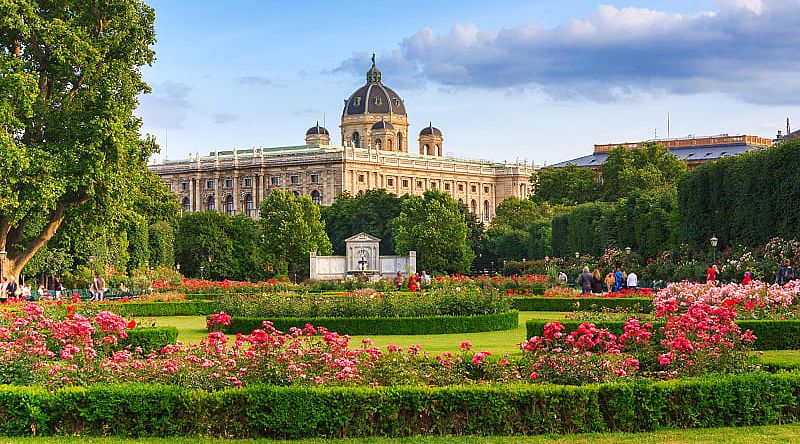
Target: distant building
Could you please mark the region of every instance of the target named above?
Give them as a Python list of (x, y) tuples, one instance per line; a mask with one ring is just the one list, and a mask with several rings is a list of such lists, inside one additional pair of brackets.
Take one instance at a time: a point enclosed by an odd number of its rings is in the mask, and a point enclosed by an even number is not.
[(599, 171), (601, 165), (605, 163), (609, 152), (619, 146), (630, 149), (636, 149), (648, 142), (655, 142), (669, 149), (669, 151), (680, 159), (685, 160), (689, 169), (693, 169), (702, 163), (736, 155), (751, 150), (771, 147), (773, 140), (757, 136), (745, 135), (730, 136), (724, 133), (724, 135), (681, 138), (673, 139), (665, 139), (636, 142), (595, 145), (593, 154), (551, 165), (551, 167), (558, 168), (573, 164), (579, 167), (591, 168)]
[(329, 131), (318, 123), (306, 130), (305, 145), (210, 152), (208, 156), (190, 155), (188, 159), (168, 161), (150, 167), (179, 199), (184, 212), (212, 210), (233, 215), (242, 214), (256, 218), (261, 202), (273, 188), (291, 190), (297, 195), (308, 195), (317, 204), (330, 205), (340, 193), (346, 191), (353, 195), (365, 190), (382, 189), (397, 195), (420, 195), (427, 190), (439, 190), (449, 194), (456, 200), (467, 205), (480, 220), (488, 222), (494, 217), (495, 208), (507, 197), (527, 198), (530, 193), (530, 177), (535, 167), (527, 162), (502, 163), (454, 158), (443, 156), (443, 133), (430, 124), (421, 129), (418, 136), (419, 151), (409, 149), (409, 122), (404, 102), (397, 93), (382, 83), (380, 71), (375, 66), (374, 61), (366, 77), (366, 84), (358, 89), (345, 100), (341, 121), (342, 146), (332, 146)]

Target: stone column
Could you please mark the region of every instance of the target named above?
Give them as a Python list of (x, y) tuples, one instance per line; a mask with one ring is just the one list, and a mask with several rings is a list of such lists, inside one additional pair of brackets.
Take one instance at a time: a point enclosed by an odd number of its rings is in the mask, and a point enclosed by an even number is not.
[(309, 267), (310, 275), (310, 280), (317, 280), (317, 256), (316, 252), (310, 252), (310, 269)]

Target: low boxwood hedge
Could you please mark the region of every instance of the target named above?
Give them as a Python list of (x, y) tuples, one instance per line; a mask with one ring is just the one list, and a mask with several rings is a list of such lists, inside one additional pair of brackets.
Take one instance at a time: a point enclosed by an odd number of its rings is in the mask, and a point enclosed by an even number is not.
[[(800, 349), (800, 320), (738, 320), (736, 322), (742, 330), (749, 329), (758, 337), (753, 346), (755, 350), (791, 350)], [(542, 336), (545, 324), (553, 321), (541, 320), (527, 320), (526, 325), (527, 338), (534, 336)], [(625, 323), (622, 319), (618, 321), (603, 321), (593, 322), (598, 328), (605, 328), (617, 335), (622, 334)], [(584, 321), (564, 319), (559, 321), (565, 326), (565, 332), (572, 332)], [(664, 324), (654, 323), (655, 330)]]
[(156, 351), (160, 350), (165, 346), (169, 344), (176, 344), (178, 333), (177, 327), (167, 326), (161, 327), (141, 327), (132, 329), (127, 331), (127, 338), (120, 340), (120, 345), (123, 347), (130, 345), (132, 348), (141, 347), (145, 353), (152, 351)]
[[(275, 328), (282, 331), (288, 331), (292, 326), (301, 328), (308, 324), (325, 327), (330, 331), (335, 331), (342, 334), (359, 335), (417, 335), (478, 332), (508, 330), (517, 328), (519, 323), (517, 310), (510, 312), (486, 315), (464, 316), (441, 316), (410, 318), (275, 318), (269, 319)], [(230, 334), (241, 333), (249, 334), (253, 329), (262, 328), (263, 318), (249, 318), (233, 317), (230, 325), (225, 327), (223, 331)]]
[(628, 431), (649, 431), (666, 428), (688, 428), (777, 424), (800, 420), (800, 373), (773, 374), (755, 373), (750, 374), (669, 381), (641, 381), (577, 387), (533, 384), (444, 387), (383, 387), (379, 388), (351, 387), (325, 388), (260, 386), (210, 392), (167, 386), (130, 384), (67, 388), (51, 392), (42, 387), (0, 386), (0, 435), (38, 435), (193, 436), (282, 439), (383, 436), (452, 435), (498, 435)]
[(622, 309), (628, 311), (632, 310), (641, 313), (649, 313), (653, 310), (651, 298), (611, 298), (589, 297), (560, 298), (550, 297), (534, 297), (518, 297), (512, 298), (512, 306), (519, 311), (544, 311), (567, 312), (580, 310), (585, 311), (600, 311), (604, 309)]
[(122, 316), (156, 317), (163, 316), (188, 316), (207, 315), (217, 311), (216, 302), (204, 300), (190, 300), (188, 301), (162, 302), (130, 302), (115, 304), (110, 310)]

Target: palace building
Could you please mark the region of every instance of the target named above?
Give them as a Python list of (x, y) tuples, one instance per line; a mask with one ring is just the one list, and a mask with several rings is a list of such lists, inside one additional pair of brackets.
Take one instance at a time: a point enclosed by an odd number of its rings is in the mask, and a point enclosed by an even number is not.
[(490, 222), (498, 204), (508, 197), (528, 198), (530, 191), (530, 178), (535, 167), (527, 162), (503, 163), (453, 158), (443, 155), (444, 133), (430, 123), (419, 131), (416, 142), (409, 139), (410, 124), (404, 101), (395, 91), (383, 84), (373, 56), (373, 63), (366, 76), (366, 84), (353, 92), (345, 102), (340, 125), (342, 138), (340, 146), (331, 145), (330, 132), (318, 123), (306, 131), (305, 144), (296, 146), (247, 149), (211, 152), (208, 156), (190, 155), (187, 159), (166, 161), (150, 167), (179, 199), (184, 212), (213, 210), (232, 215), (241, 214), (256, 218), (261, 201), (275, 188), (291, 190), (297, 195), (310, 196), (315, 203), (330, 206), (341, 192), (353, 194), (372, 189), (384, 189), (396, 195), (420, 195), (427, 190), (440, 190), (467, 205), (481, 221)]

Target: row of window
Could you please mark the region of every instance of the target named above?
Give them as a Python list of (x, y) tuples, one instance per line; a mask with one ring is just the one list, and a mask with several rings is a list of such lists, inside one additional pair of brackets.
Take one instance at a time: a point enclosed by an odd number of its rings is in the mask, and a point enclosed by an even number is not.
[[(254, 202), (252, 194), (246, 194), (244, 197), (244, 214), (249, 217), (254, 216)], [(234, 199), (232, 195), (226, 195), (224, 202), (224, 209), (226, 214), (230, 215), (234, 215), (235, 213)], [(214, 195), (207, 197), (205, 209), (211, 211), (216, 210), (216, 200)], [(322, 205), (321, 193), (317, 190), (313, 190), (310, 195), (313, 203)], [(183, 212), (187, 212), (191, 211), (191, 202), (188, 197), (184, 197), (181, 203)], [(295, 196), (300, 196), (300, 192), (294, 191)]]
[[(226, 178), (221, 180), (224, 189), (229, 189), (233, 188), (233, 178)], [(300, 183), (300, 175), (296, 174), (289, 175), (290, 184), (296, 185)], [(253, 180), (250, 176), (243, 179), (243, 188), (252, 188), (253, 184)], [(206, 179), (205, 188), (207, 190), (211, 190), (215, 189), (215, 179)], [(315, 184), (320, 182), (320, 175), (316, 173), (309, 175), (310, 183)], [(280, 176), (275, 175), (270, 177), (270, 184), (274, 186), (279, 185)], [(183, 191), (189, 191), (189, 181), (182, 181), (181, 186)]]
[[(395, 178), (387, 178), (387, 187), (395, 187)], [(402, 188), (409, 188), (409, 179), (402, 179), (400, 182)], [(365, 174), (358, 174), (358, 183), (365, 183)], [(451, 191), (451, 184), (448, 182), (444, 182), (444, 191)], [(459, 192), (464, 192), (464, 183), (460, 183), (456, 185)], [(416, 188), (423, 188), (424, 182), (419, 180), (416, 183)], [(431, 188), (436, 190), (439, 184), (436, 182), (430, 182)], [(477, 193), (477, 185), (471, 185), (470, 189), (472, 193)], [(490, 186), (483, 186), (484, 193), (488, 194), (490, 191)]]

